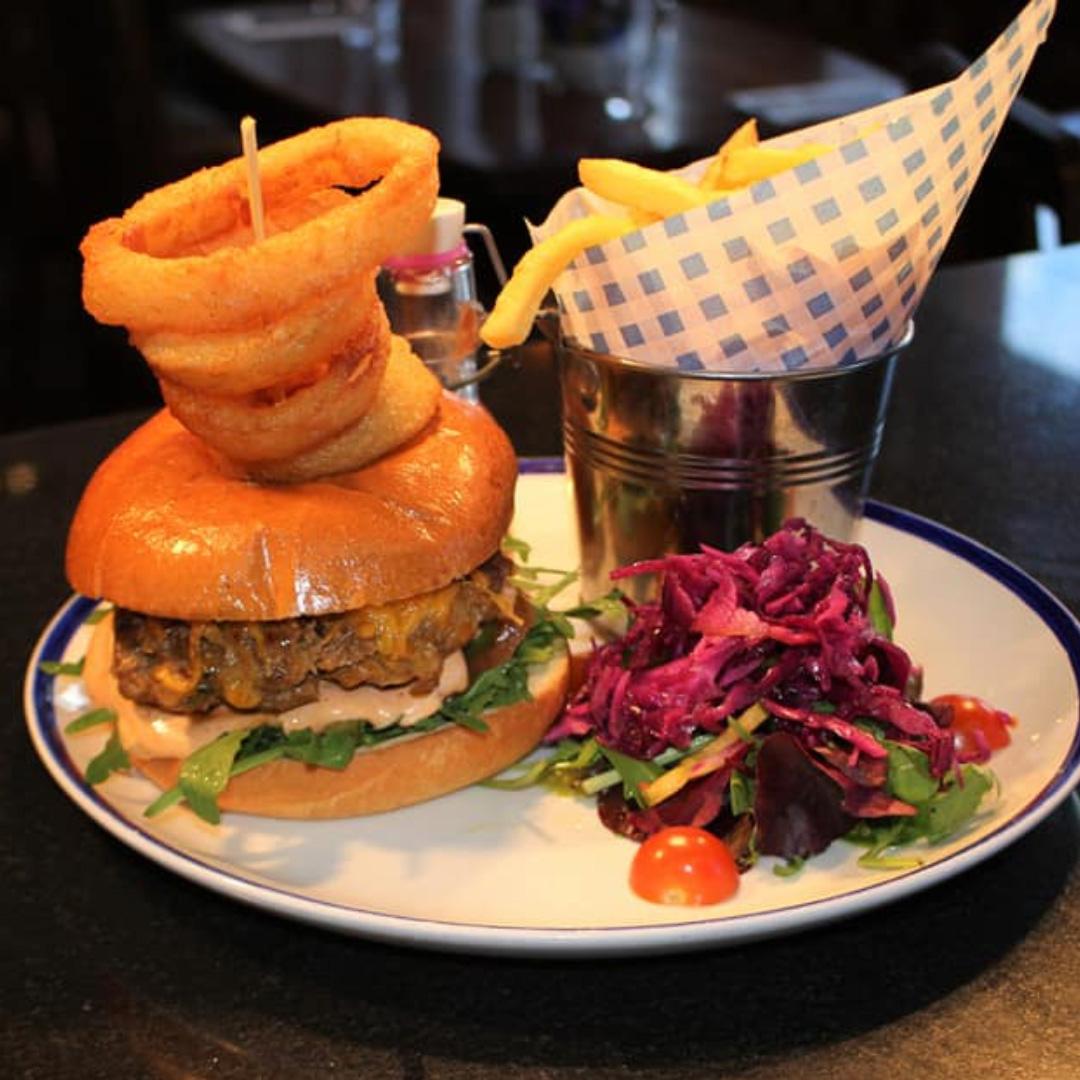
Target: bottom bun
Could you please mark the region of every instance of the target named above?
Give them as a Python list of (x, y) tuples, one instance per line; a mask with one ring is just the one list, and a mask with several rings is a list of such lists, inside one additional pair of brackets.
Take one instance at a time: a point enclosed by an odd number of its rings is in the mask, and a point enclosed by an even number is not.
[[(295, 761), (279, 760), (233, 778), (216, 802), (223, 811), (289, 819), (327, 819), (376, 814), (431, 800), (497, 774), (535, 749), (561, 708), (569, 688), (570, 662), (565, 654), (532, 671), (529, 678), (530, 699), (484, 714), (487, 731), (480, 732), (456, 724), (432, 733), (409, 736), (356, 754), (348, 766), (341, 770), (311, 766)], [(147, 759), (132, 757), (132, 764), (164, 791), (176, 786), (181, 763), (176, 759)]]

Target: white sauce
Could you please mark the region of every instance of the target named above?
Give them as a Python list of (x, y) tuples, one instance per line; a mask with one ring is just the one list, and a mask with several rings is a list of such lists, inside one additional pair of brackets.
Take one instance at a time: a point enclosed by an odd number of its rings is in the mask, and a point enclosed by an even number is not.
[(468, 672), (464, 655), (459, 651), (446, 658), (437, 688), (426, 695), (413, 695), (407, 687), (387, 689), (365, 686), (349, 691), (327, 682), (320, 682), (320, 700), (278, 714), (238, 713), (222, 709), (196, 719), (133, 703), (121, 695), (110, 672), (113, 643), (111, 614), (97, 626), (88, 649), (82, 677), (89, 695), (97, 704), (114, 709), (118, 716), (118, 733), (125, 750), (139, 758), (183, 758), (225, 733), (269, 722), (290, 731), (308, 728), (318, 731), (338, 720), (363, 719), (380, 729), (396, 722), (407, 727), (436, 712), (444, 698), (467, 688)]

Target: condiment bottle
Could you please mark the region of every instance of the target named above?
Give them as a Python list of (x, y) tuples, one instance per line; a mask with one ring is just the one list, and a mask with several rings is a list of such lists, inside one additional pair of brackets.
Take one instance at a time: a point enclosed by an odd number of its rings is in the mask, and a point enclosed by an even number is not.
[(486, 226), (465, 225), (465, 204), (458, 200), (440, 197), (426, 228), (406, 248), (385, 261), (379, 276), (379, 289), (393, 332), (408, 339), (413, 349), (447, 387), (469, 401), (479, 400), (477, 383), (482, 367), (478, 364), (479, 332), (485, 313), (477, 297), (473, 255), (464, 236), (468, 231), (482, 234), (500, 280), (506, 280), (502, 264)]

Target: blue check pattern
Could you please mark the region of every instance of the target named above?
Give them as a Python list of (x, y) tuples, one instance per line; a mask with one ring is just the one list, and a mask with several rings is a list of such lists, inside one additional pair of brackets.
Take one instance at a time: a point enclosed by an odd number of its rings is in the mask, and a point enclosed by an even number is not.
[(1054, 0), (1032, 0), (991, 47), (955, 81), (769, 142), (777, 147), (812, 141), (833, 144), (838, 149), (709, 205), (666, 220), (582, 254), (560, 278), (557, 289), (565, 331), (594, 349), (688, 370), (783, 371), (846, 364), (887, 350), (902, 339), (1054, 13)]

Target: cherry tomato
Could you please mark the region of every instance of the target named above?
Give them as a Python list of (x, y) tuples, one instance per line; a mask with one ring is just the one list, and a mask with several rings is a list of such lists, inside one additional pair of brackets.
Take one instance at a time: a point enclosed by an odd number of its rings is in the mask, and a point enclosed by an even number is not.
[(947, 694), (934, 698), (930, 703), (931, 709), (938, 713), (948, 713), (956, 751), (962, 757), (980, 757), (1008, 746), (1011, 740), (1010, 729), (1018, 724), (1015, 718), (977, 697), (959, 694)]
[(647, 901), (664, 904), (691, 905), (706, 905), (718, 903), (731, 897), (739, 886), (739, 873), (733, 854), (724, 842), (704, 829), (688, 826), (672, 826), (661, 830), (645, 840), (636, 853), (630, 869), (630, 884), (634, 892)]

